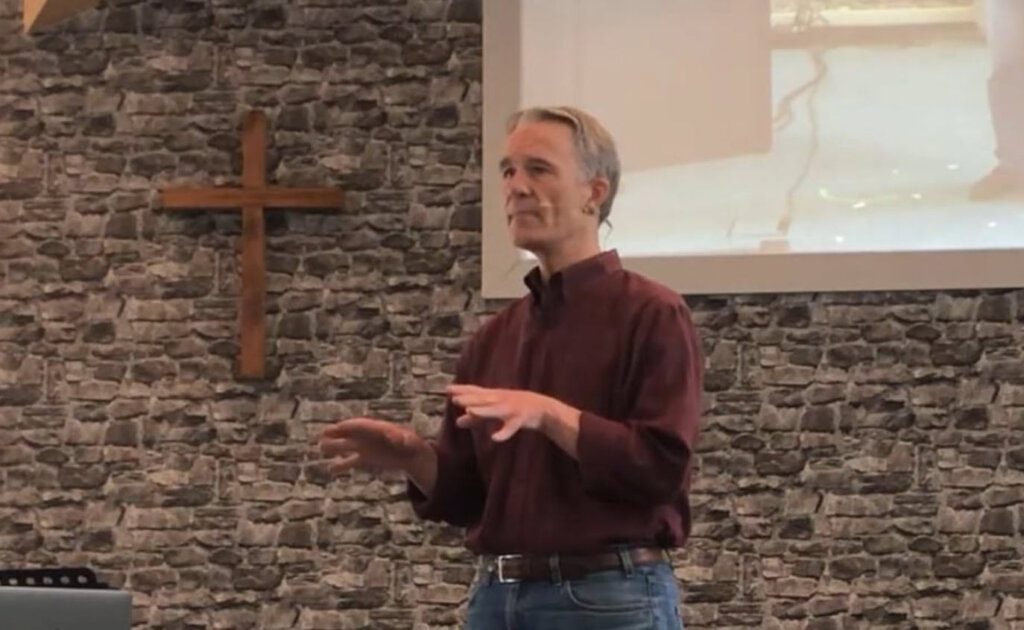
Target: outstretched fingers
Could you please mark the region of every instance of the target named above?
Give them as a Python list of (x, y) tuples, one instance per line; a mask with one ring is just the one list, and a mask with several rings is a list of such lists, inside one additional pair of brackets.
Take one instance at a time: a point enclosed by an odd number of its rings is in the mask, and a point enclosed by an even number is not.
[(321, 439), (348, 438), (353, 438), (357, 439), (375, 434), (375, 420), (364, 418), (355, 418), (336, 422), (324, 428), (321, 434)]
[(519, 431), (522, 426), (522, 422), (514, 418), (505, 422), (500, 429), (491, 434), (491, 439), (496, 442), (504, 442), (510, 439)]
[(342, 438), (340, 439), (328, 439), (321, 441), (320, 448), (322, 456), (329, 458), (342, 456), (346, 456), (356, 451), (356, 446), (352, 440)]
[(343, 457), (336, 457), (330, 462), (329, 467), (330, 472), (336, 475), (341, 474), (354, 468), (357, 467), (360, 462), (360, 455), (357, 453), (352, 453)]

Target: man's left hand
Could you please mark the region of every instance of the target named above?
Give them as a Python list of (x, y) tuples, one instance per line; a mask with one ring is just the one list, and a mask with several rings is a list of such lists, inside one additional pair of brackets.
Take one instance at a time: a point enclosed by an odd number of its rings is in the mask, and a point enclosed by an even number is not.
[(465, 413), (456, 420), (458, 427), (465, 428), (486, 425), (499, 421), (501, 425), (491, 436), (494, 441), (503, 442), (509, 439), (522, 429), (544, 431), (545, 425), (557, 412), (558, 401), (547, 396), (526, 390), (518, 390), (485, 388), (472, 385), (450, 385), (447, 390), (454, 404), (464, 409)]

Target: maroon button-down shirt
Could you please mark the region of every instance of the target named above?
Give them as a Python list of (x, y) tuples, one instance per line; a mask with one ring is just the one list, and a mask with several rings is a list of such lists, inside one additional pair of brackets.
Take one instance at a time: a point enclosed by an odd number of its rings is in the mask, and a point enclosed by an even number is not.
[(410, 484), (409, 495), (419, 516), (467, 527), (467, 547), (478, 553), (592, 553), (619, 544), (671, 547), (683, 545), (690, 532), (689, 483), (691, 458), (699, 432), (703, 370), (700, 345), (687, 307), (679, 294), (624, 268), (613, 250), (565, 268), (544, 284), (536, 268), (525, 278), (530, 292), (487, 321), (465, 346), (456, 371), (456, 382), (484, 387), (529, 390), (550, 396), (581, 410), (577, 461), (540, 432), (523, 430), (506, 443), (493, 443), (486, 428), (462, 429), (454, 424), (462, 410), (449, 403), (436, 446), (439, 465), (436, 486), (429, 499)]

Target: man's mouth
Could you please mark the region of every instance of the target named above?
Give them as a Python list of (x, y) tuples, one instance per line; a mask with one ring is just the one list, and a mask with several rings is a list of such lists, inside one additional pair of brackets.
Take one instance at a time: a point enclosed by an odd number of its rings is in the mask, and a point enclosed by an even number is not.
[(519, 221), (526, 220), (538, 220), (542, 217), (539, 212), (531, 210), (518, 210), (507, 213), (507, 222), (510, 223), (515, 220)]

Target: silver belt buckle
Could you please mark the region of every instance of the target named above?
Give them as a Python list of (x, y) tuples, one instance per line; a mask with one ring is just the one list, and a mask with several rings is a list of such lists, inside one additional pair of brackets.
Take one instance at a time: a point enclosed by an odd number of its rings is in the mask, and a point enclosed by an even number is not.
[(504, 575), (503, 566), (503, 561), (513, 559), (519, 556), (513, 554), (498, 555), (495, 564), (497, 576), (497, 581), (500, 583), (508, 583), (517, 582), (521, 580), (513, 578), (506, 579)]

